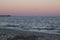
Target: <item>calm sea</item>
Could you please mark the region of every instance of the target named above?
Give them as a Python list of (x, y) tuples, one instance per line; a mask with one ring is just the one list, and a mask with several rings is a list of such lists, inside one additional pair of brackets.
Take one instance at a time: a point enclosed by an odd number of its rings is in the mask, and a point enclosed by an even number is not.
[(60, 16), (12, 16), (10, 17), (0, 17), (0, 28), (15, 29), (18, 30), (26, 30), (31, 31), (42, 32), (55, 33), (60, 33)]
[[(46, 32), (46, 33), (60, 33), (60, 16), (53, 16), (51, 17), (51, 16), (11, 16), (11, 17), (0, 17), (0, 40), (7, 40), (7, 38), (9, 38), (10, 36), (13, 36), (14, 34), (16, 35), (15, 33), (17, 33), (17, 32), (15, 32), (16, 30), (35, 31), (35, 32)], [(9, 31), (9, 30), (5, 30), (5, 31), (3, 31), (3, 29), (12, 29), (15, 30), (15, 31)], [(6, 35), (4, 33), (1, 34), (2, 31), (5, 32), (5, 31), (7, 32)], [(12, 33), (11, 32), (12, 32)], [(15, 33), (14, 32), (15, 32)]]

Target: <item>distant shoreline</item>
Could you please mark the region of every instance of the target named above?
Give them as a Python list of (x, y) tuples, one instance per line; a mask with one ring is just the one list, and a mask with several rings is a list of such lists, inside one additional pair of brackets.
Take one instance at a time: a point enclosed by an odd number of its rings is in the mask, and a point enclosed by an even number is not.
[(11, 15), (0, 15), (0, 17), (11, 17)]

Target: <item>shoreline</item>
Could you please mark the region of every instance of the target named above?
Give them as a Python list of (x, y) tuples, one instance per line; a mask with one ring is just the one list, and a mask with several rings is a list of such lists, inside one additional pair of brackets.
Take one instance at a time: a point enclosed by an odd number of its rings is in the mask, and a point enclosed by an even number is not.
[(11, 17), (13, 15), (0, 15), (0, 17)]
[[(30, 38), (31, 35), (32, 39), (31, 40), (35, 37), (36, 37), (36, 40), (44, 40), (42, 39), (47, 40), (47, 39), (52, 40), (57, 40), (55, 39), (60, 40), (60, 34), (52, 34), (39, 32), (28, 31), (16, 30), (10, 29), (6, 29), (0, 28), (0, 36), (2, 34), (3, 35), (7, 35), (7, 39), (10, 38), (12, 40), (13, 38), (16, 39), (14, 38), (18, 36), (21, 37), (23, 38), (22, 39), (30, 37), (28, 38)], [(24, 37), (22, 37), (22, 36), (23, 36)], [(29, 40), (30, 39), (28, 39), (28, 40)]]

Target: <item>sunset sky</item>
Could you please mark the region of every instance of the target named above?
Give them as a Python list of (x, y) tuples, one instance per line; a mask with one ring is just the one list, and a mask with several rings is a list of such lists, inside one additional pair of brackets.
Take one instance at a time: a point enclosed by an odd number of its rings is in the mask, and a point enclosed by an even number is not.
[(10, 15), (14, 15), (27, 16), (43, 16), (48, 15), (46, 16), (55, 15), (55, 16), (58, 15), (56, 16), (60, 15), (60, 0), (0, 0), (0, 15), (4, 15), (9, 14)]

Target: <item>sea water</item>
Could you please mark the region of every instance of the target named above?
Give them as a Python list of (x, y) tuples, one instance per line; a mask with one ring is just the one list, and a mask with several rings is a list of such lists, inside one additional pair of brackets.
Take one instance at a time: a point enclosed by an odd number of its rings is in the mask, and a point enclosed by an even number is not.
[[(36, 32), (40, 32), (54, 34), (60, 34), (60, 16), (13, 16), (9, 17), (0, 17), (0, 40), (8, 40), (6, 39), (10, 37), (8, 36), (13, 36), (14, 35), (13, 32), (14, 33), (18, 32), (16, 30), (30, 31), (34, 32), (32, 31)], [(1, 32), (5, 29), (11, 29), (16, 31), (12, 31), (11, 31), (8, 33), (9, 30), (6, 31), (7, 35), (3, 34), (5, 33), (1, 34)], [(11, 35), (11, 32), (13, 33)]]
[(54, 33), (60, 33), (60, 16), (12, 16), (10, 17), (0, 17), (0, 28), (5, 28), (9, 29), (10, 27), (10, 29), (23, 30), (34, 31), (41, 32)]

